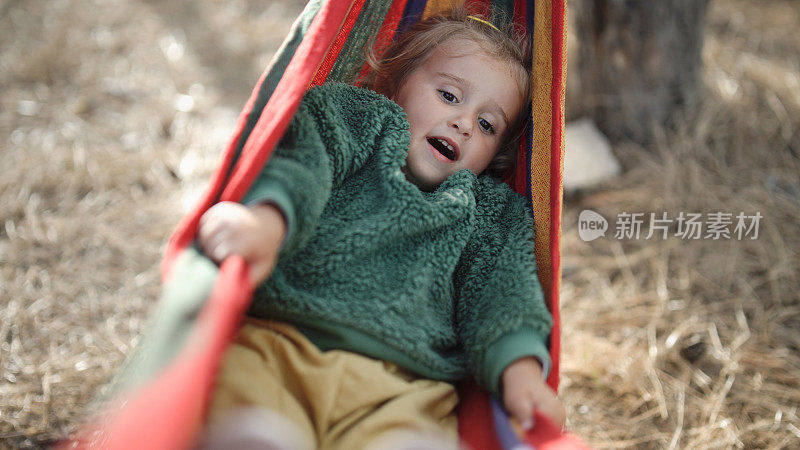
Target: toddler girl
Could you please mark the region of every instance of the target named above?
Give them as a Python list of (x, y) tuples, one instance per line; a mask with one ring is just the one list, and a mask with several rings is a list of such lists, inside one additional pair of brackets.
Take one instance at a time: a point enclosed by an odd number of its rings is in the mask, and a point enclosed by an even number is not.
[(457, 445), (456, 392), (451, 383), (469, 377), (502, 399), (507, 410), (528, 429), (535, 409), (564, 425), (565, 410), (545, 381), (550, 359), (545, 342), (552, 324), (537, 277), (533, 246), (533, 223), (524, 198), (496, 179), (515, 160), (514, 141), (524, 126), (530, 97), (529, 61), (523, 45), (484, 19), (461, 9), (418, 22), (376, 61), (368, 89), (335, 83), (309, 89), (280, 144), (241, 204), (226, 202), (211, 207), (201, 220), (198, 243), (216, 263), (235, 253), (249, 261), (252, 281), (259, 286), (242, 329), (226, 353), (212, 401), (209, 421), (218, 422), (247, 407), (278, 413), (276, 434), (292, 427), (307, 447), (356, 449), (382, 444), (393, 432), (444, 433), (451, 447)]

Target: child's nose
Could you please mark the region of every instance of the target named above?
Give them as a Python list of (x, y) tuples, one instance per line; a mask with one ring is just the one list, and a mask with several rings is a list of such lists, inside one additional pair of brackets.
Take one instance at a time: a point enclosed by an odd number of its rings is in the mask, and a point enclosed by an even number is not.
[(471, 118), (466, 114), (461, 114), (456, 116), (451, 119), (449, 125), (457, 130), (458, 133), (463, 135), (468, 138), (471, 136), (473, 129), (473, 124)]

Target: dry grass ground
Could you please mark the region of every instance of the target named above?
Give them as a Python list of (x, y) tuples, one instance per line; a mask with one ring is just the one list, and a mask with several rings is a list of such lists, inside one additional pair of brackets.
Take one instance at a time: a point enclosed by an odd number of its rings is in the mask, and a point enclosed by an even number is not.
[[(665, 132), (659, 145), (649, 151), (627, 143), (615, 147), (627, 170), (621, 178), (597, 191), (567, 199), (564, 215), (563, 352), (563, 396), (570, 413), (570, 428), (598, 448), (797, 448), (800, 444), (800, 289), (798, 252), (800, 237), (800, 111), (800, 3), (789, 1), (760, 2), (717, 0), (712, 3), (705, 53), (708, 96), (701, 113), (680, 130)], [(65, 434), (79, 422), (93, 393), (112, 375), (135, 344), (159, 290), (158, 262), (166, 237), (207, 176), (245, 98), (301, 6), (252, 0), (192, 2), (97, 0), (7, 0), (0, 4), (0, 146), (0, 368), (0, 448), (35, 448)], [(619, 212), (697, 212), (762, 214), (758, 240), (613, 239), (612, 235), (587, 243), (577, 237), (577, 215), (589, 208), (612, 220)]]
[(160, 289), (159, 261), (165, 239), (207, 177), (253, 84), (279, 45), (302, 6), (291, 2), (229, 1), (130, 2), (122, 0), (0, 1), (0, 86), (0, 140), (3, 152), (0, 167), (0, 365), (0, 448), (38, 447), (73, 428), (94, 391), (116, 370), (137, 341)]
[[(659, 145), (649, 151), (627, 143), (615, 147), (626, 169), (623, 176), (596, 192), (567, 200), (563, 222), (564, 287), (563, 396), (569, 407), (571, 427), (598, 448), (800, 448), (800, 319), (799, 274), (800, 222), (800, 38), (787, 30), (800, 21), (800, 4), (793, 2), (752, 2), (712, 1), (704, 54), (707, 97), (699, 115), (686, 119), (684, 128), (664, 134)], [(758, 239), (689, 240), (675, 237), (676, 223), (670, 227), (670, 239), (647, 238), (647, 219), (640, 239), (614, 239), (614, 221), (621, 212), (667, 213), (674, 220), (680, 212), (705, 214), (717, 212), (748, 215), (762, 214)], [(584, 209), (596, 210), (611, 221), (607, 237), (584, 243), (577, 233), (578, 213)]]

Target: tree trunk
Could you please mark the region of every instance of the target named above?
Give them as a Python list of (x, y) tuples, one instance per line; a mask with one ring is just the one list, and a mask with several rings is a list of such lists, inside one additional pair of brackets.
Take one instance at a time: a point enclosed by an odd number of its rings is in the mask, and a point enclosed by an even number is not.
[(708, 0), (574, 0), (569, 3), (578, 47), (571, 57), (568, 104), (568, 112), (571, 117), (591, 116), (606, 134), (615, 139), (625, 138), (645, 144), (652, 142), (654, 129), (668, 125), (677, 113), (690, 111), (696, 106), (701, 86), (700, 77), (701, 53)]

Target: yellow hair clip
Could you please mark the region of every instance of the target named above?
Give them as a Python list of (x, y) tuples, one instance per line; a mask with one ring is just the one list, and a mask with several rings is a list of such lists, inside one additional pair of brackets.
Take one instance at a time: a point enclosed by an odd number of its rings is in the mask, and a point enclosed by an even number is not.
[(468, 18), (482, 23), (487, 25), (492, 28), (498, 31), (500, 31), (496, 26), (489, 22), (485, 20), (475, 16), (469, 14)]

